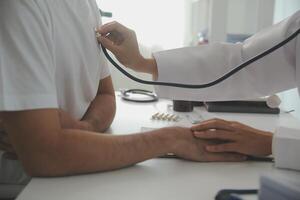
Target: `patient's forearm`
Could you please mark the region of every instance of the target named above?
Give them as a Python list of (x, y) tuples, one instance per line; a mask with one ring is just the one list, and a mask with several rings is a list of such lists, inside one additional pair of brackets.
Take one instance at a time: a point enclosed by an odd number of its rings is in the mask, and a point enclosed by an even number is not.
[(34, 176), (60, 176), (85, 173), (105, 171), (121, 168), (155, 157), (160, 156), (172, 151), (172, 146), (174, 143), (172, 133), (169, 129), (162, 129), (160, 130), (141, 134), (121, 136), (117, 136), (97, 134), (78, 130), (62, 130), (60, 134), (58, 142), (52, 150), (52, 151), (47, 150), (48, 154), (35, 159), (39, 163), (31, 163), (32, 168), (27, 170)]
[(114, 118), (116, 110), (115, 98), (113, 95), (107, 94), (101, 94), (103, 95), (98, 95), (91, 104), (88, 110), (81, 121), (86, 122), (87, 125), (86, 130), (97, 132), (104, 132), (111, 124)]

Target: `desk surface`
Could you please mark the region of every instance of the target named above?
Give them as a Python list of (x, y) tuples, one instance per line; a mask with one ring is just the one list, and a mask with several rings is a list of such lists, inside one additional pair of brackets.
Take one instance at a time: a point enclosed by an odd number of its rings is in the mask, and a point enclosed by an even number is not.
[[(59, 178), (50, 178), (44, 179), (38, 178), (34, 178), (25, 189), (18, 198), (18, 200), (46, 200), (50, 199), (79, 200), (85, 199), (96, 200), (119, 200), (124, 199), (139, 200), (168, 199), (177, 200), (187, 199), (192, 200), (207, 199), (213, 199), (218, 190), (226, 188), (243, 189), (259, 188), (259, 177), (261, 174), (268, 173), (275, 171), (283, 171), (274, 168), (272, 163), (255, 162), (233, 163), (197, 163), (173, 159), (153, 159), (129, 168), (110, 172), (78, 176)], [(179, 114), (182, 120), (178, 123), (170, 122), (151, 121), (150, 117), (157, 112), (172, 112), (169, 106), (170, 102), (165, 100), (155, 103), (140, 104), (124, 102), (118, 98), (117, 103), (118, 107), (116, 117), (109, 132), (116, 134), (126, 134), (139, 132), (142, 127), (156, 128), (175, 125), (190, 126), (190, 116), (185, 116), (188, 114)], [(277, 125), (282, 123), (297, 124), (297, 121), (290, 114), (272, 115), (242, 114), (216, 114), (208, 113), (201, 108), (197, 108), (191, 115), (205, 119), (216, 117), (239, 121), (258, 128), (266, 130), (274, 130)]]

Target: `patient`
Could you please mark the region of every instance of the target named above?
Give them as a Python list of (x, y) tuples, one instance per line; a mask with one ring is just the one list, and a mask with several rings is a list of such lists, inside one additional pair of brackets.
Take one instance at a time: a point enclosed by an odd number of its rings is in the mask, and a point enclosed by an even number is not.
[(85, 0), (46, 0), (42, 1), (26, 0), (0, 0), (0, 46), (1, 50), (0, 75), (0, 96), (1, 130), (0, 148), (7, 153), (1, 153), (0, 168), (0, 185), (11, 184), (26, 184), (31, 176), (61, 176), (104, 171), (122, 168), (136, 163), (172, 152), (181, 158), (194, 161), (240, 161), (246, 158), (240, 154), (220, 153), (216, 154), (205, 152), (204, 147), (207, 142), (195, 138), (191, 130), (187, 128), (173, 127), (137, 134), (118, 136), (101, 134), (112, 124), (116, 109), (114, 90), (109, 70), (102, 53), (99, 49), (94, 31), (101, 23), (97, 6), (95, 1)]

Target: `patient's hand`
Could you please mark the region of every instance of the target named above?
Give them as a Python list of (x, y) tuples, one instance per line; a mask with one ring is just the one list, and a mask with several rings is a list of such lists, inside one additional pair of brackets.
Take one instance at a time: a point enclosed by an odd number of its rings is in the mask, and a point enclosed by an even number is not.
[(244, 161), (246, 160), (246, 156), (236, 153), (213, 153), (206, 151), (205, 147), (208, 145), (215, 144), (219, 143), (221, 141), (210, 141), (198, 139), (194, 136), (191, 130), (187, 128), (181, 128), (177, 127), (175, 128), (174, 129), (174, 136), (176, 136), (177, 143), (174, 152), (178, 157), (189, 160), (203, 162), (231, 162)]
[(207, 140), (207, 141), (216, 139), (229, 141), (224, 144), (215, 145), (209, 144), (206, 145), (206, 150), (213, 153), (218, 153), (233, 152), (240, 153), (248, 155), (257, 156), (267, 156), (272, 154), (272, 142), (273, 134), (269, 132), (259, 130), (245, 125), (237, 122), (227, 121), (219, 119), (213, 119), (204, 122), (191, 128), (197, 138)]

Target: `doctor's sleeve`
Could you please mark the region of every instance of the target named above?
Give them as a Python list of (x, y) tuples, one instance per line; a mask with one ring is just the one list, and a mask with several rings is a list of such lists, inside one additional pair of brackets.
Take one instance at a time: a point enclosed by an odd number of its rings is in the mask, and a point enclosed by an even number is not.
[(40, 12), (40, 8), (35, 1), (18, 1), (4, 0), (0, 2), (0, 91), (0, 111), (15, 111), (46, 108), (58, 108), (56, 93), (55, 78), (55, 67), (53, 55), (54, 55), (52, 46), (51, 35), (44, 13)]
[[(273, 140), (273, 145), (272, 147), (273, 151), (273, 155), (275, 159), (275, 166), (281, 168), (289, 169), (300, 170), (300, 130), (299, 123), (297, 123), (296, 126), (290, 126), (282, 125), (278, 127), (274, 135)], [(300, 88), (300, 42), (299, 37), (296, 43), (296, 76), (295, 74), (299, 92)]]
[(289, 169), (300, 170), (300, 128), (293, 128), (286, 126), (280, 126), (276, 131), (274, 135), (272, 147), (273, 155), (275, 159), (275, 166), (279, 168)]
[[(221, 76), (245, 61), (282, 41), (297, 30), (300, 26), (300, 11), (289, 18), (254, 35), (243, 43), (230, 44), (224, 43), (217, 43), (206, 45), (178, 49), (160, 52), (153, 54), (158, 66), (158, 81), (192, 84), (200, 84), (210, 82)], [(255, 98), (274, 94), (297, 86), (296, 75), (296, 38), (287, 45), (279, 49), (270, 55), (252, 64), (226, 80), (215, 86), (204, 89), (188, 89), (160, 86), (155, 87), (156, 93), (162, 98), (166, 98), (176, 100), (217, 101), (232, 100), (242, 100)]]

